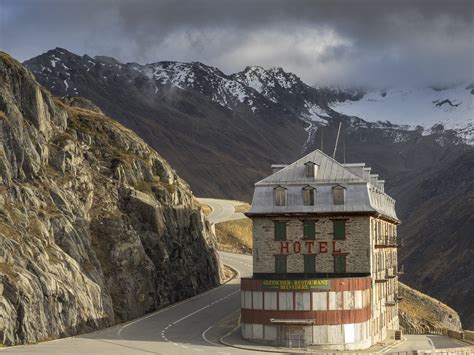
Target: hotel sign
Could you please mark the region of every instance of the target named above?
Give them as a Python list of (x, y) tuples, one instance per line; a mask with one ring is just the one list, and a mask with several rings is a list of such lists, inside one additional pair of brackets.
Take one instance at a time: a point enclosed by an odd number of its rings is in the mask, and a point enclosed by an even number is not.
[(306, 280), (262, 280), (262, 289), (265, 290), (285, 291), (310, 290), (326, 290), (330, 289), (331, 285), (331, 280), (327, 279), (310, 279)]

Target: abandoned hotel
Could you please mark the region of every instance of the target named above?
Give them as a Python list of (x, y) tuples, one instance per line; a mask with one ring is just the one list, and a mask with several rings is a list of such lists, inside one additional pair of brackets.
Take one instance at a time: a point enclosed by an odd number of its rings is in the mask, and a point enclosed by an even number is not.
[(255, 184), (252, 206), (247, 214), (253, 221), (253, 277), (241, 279), (241, 318), (243, 338), (281, 346), (319, 345), (324, 348), (341, 350), (364, 349), (395, 334), (399, 330), (397, 296), (397, 225), (399, 221), (395, 212), (395, 201), (384, 192), (384, 182), (364, 164), (341, 164), (317, 150), (289, 165), (272, 165), (273, 174)]

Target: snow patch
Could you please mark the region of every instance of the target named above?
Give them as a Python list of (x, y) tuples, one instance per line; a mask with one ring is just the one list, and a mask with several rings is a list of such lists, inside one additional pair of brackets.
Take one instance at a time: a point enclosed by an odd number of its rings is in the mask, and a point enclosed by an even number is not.
[(382, 118), (396, 125), (400, 125), (403, 129), (414, 130), (423, 127), (423, 135), (429, 135), (433, 126), (440, 124), (446, 129), (453, 129), (469, 144), (474, 144), (474, 96), (465, 84), (442, 90), (437, 90), (430, 88), (394, 88), (381, 92), (368, 92), (362, 99), (355, 101), (336, 102), (331, 105), (334, 110), (349, 116), (356, 116), (370, 122), (377, 122)]

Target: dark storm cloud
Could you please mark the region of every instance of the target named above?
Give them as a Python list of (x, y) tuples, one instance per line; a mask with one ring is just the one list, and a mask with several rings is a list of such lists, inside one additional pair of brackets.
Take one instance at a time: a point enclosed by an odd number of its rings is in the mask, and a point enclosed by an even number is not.
[(211, 1), (173, 1), (129, 0), (115, 1), (29, 0), (19, 1), (1, 0), (1, 48), (23, 60), (58, 46), (80, 53), (111, 55), (122, 61), (152, 62), (162, 60), (200, 61), (217, 66), (227, 72), (237, 71), (248, 65), (281, 66), (302, 76), (307, 82), (322, 85), (358, 85), (437, 84), (473, 80), (474, 1), (392, 1), (376, 0), (280, 1), (276, 0), (242, 1), (215, 0)]

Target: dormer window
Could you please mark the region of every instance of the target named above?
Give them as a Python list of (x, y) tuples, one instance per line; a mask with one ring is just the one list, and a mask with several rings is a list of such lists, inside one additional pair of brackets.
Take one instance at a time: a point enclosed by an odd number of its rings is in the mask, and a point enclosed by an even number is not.
[(274, 205), (277, 206), (285, 206), (286, 204), (286, 188), (282, 187), (283, 186), (279, 186), (275, 188), (274, 189)]
[(305, 163), (305, 177), (312, 178), (313, 178), (316, 176), (317, 170), (317, 164), (316, 164), (313, 162), (310, 161)]
[(344, 187), (340, 185), (337, 185), (332, 188), (333, 192), (333, 201), (334, 205), (344, 205), (345, 201), (345, 194), (346, 190), (345, 187)]
[(312, 188), (314, 187), (308, 185), (303, 188), (303, 205), (306, 206), (314, 206), (315, 200), (315, 188)]

